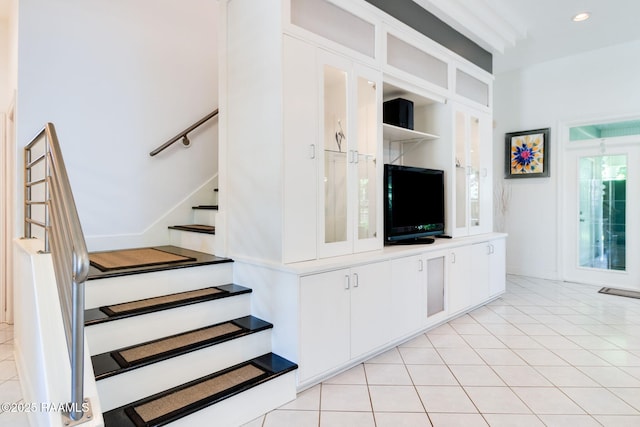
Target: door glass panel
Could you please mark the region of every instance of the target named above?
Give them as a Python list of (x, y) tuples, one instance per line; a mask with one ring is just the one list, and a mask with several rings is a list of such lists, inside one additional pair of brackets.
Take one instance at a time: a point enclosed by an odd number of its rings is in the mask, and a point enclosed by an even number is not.
[(347, 137), (348, 133), (347, 112), (347, 72), (330, 66), (324, 66), (324, 169), (325, 203), (324, 209), (325, 215), (325, 243), (347, 241)]
[(378, 121), (377, 108), (376, 83), (364, 78), (358, 77), (358, 146), (357, 150), (358, 188), (358, 239), (376, 238), (377, 224), (376, 212), (377, 188), (376, 178), (377, 172), (376, 164), (377, 142), (377, 125)]
[(471, 173), (469, 178), (470, 220), (470, 226), (480, 226), (480, 138), (480, 123), (479, 119), (475, 117), (470, 117), (470, 152), (469, 152), (471, 167)]
[(466, 148), (465, 115), (461, 112), (456, 112), (456, 155), (455, 159), (456, 183), (455, 195), (456, 203), (455, 207), (456, 217), (456, 228), (466, 227), (467, 222), (466, 215), (467, 188), (466, 175), (467, 160), (466, 155)]
[(579, 266), (584, 267), (611, 270), (626, 270), (626, 197), (627, 155), (611, 155), (605, 156), (582, 157), (579, 161), (579, 232), (578, 238), (579, 254), (578, 260)]

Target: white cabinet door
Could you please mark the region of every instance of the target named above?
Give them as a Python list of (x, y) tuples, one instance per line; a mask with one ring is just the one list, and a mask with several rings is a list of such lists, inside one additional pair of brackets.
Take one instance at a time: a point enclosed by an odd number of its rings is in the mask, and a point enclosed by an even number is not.
[(489, 296), (489, 258), (491, 254), (491, 246), (489, 242), (484, 242), (472, 245), (472, 271), (471, 292), (471, 304), (474, 305), (478, 304), (486, 300)]
[(351, 269), (351, 357), (354, 358), (383, 345), (391, 339), (391, 321), (389, 308), (391, 297), (390, 267), (388, 262), (382, 262)]
[(493, 194), (491, 173), (492, 167), (492, 154), (491, 117), (488, 113), (457, 105), (453, 110), (454, 118), (454, 171), (453, 178), (454, 182), (453, 207), (450, 218), (453, 222), (454, 237), (485, 233), (492, 231), (492, 210)]
[(342, 269), (303, 277), (300, 282), (300, 317), (301, 321), (300, 336), (300, 379), (303, 381), (342, 365), (352, 358), (356, 357), (383, 345), (391, 339), (391, 330), (389, 305), (391, 298), (390, 266), (388, 262), (381, 262), (350, 269)]
[(505, 239), (497, 239), (490, 242), (491, 247), (491, 251), (489, 269), (489, 295), (492, 296), (497, 295), (504, 292), (506, 288), (506, 268), (505, 263), (506, 259), (506, 243)]
[(397, 259), (391, 261), (391, 302), (392, 308), (391, 313), (393, 329), (392, 334), (394, 338), (405, 336), (420, 329), (424, 325), (426, 316), (426, 295), (425, 262), (421, 256), (410, 256)]
[(319, 101), (319, 200), (320, 218), (318, 230), (319, 257), (329, 257), (382, 248), (382, 208), (381, 197), (382, 164), (380, 160), (382, 153), (381, 122), (381, 73), (337, 55), (318, 49)]
[(450, 315), (461, 311), (467, 308), (471, 305), (471, 288), (473, 279), (472, 272), (472, 254), (471, 247), (467, 246), (452, 249), (448, 256), (449, 273), (447, 286), (448, 292), (448, 311)]
[(350, 269), (344, 269), (303, 277), (300, 282), (300, 351), (299, 372), (300, 380), (304, 381), (329, 370), (346, 362), (350, 359), (350, 341), (351, 337), (350, 324)]
[(312, 45), (284, 35), (283, 82), (283, 138), (284, 142), (283, 223), (283, 261), (286, 263), (317, 259), (317, 229), (318, 207), (317, 194), (318, 120), (318, 87), (316, 75), (316, 50)]

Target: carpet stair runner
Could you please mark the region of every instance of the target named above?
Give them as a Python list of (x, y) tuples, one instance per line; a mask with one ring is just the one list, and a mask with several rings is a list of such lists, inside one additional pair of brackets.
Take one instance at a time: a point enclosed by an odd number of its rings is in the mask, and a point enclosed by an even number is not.
[[(229, 398), (296, 369), (296, 365), (272, 353), (264, 355), (171, 389), (153, 395), (130, 404), (109, 411), (104, 414), (105, 426), (131, 427), (152, 426), (160, 426), (182, 418)], [(210, 419), (208, 425), (217, 425), (215, 419)]]
[(95, 375), (97, 380), (120, 374), (124, 372), (203, 348), (221, 343), (272, 328), (272, 324), (251, 316), (244, 317), (151, 341), (136, 345), (92, 356), (92, 361)]
[[(104, 271), (92, 266), (86, 290), (88, 304), (85, 313), (86, 335), (106, 426), (207, 425), (232, 426), (244, 423), (295, 398), (295, 375), (296, 365), (271, 352), (271, 331), (274, 325), (250, 315), (251, 289), (229, 283), (232, 278), (231, 260), (172, 246), (156, 247), (191, 260), (149, 265), (149, 260), (141, 258), (142, 267), (137, 268), (125, 259), (119, 261), (126, 253), (105, 259), (114, 261), (115, 269)], [(137, 256), (141, 253), (153, 256), (155, 252), (137, 250), (131, 253)], [(182, 275), (195, 283), (191, 286), (183, 280)], [(128, 297), (128, 291), (133, 295), (143, 294), (143, 298)], [(118, 261), (128, 267), (119, 269)], [(115, 292), (107, 292), (111, 285)]]
[(88, 326), (104, 322), (117, 320), (123, 318), (177, 308), (187, 305), (224, 298), (251, 292), (251, 289), (232, 284), (211, 287), (184, 292), (171, 294), (140, 300), (106, 306), (85, 310), (85, 325)]

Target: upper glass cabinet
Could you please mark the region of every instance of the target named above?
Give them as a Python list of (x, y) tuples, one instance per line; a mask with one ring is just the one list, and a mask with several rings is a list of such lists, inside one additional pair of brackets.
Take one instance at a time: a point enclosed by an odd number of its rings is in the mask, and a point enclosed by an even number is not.
[(324, 243), (343, 242), (347, 240), (347, 166), (348, 140), (349, 130), (347, 97), (348, 93), (348, 75), (346, 71), (324, 64), (324, 83), (323, 87), (324, 95), (324, 193), (325, 200), (324, 213)]
[(377, 181), (378, 123), (377, 88), (376, 82), (362, 77), (357, 77), (357, 122), (358, 126), (357, 147), (355, 160), (357, 164), (358, 215), (358, 239), (367, 239), (377, 237), (377, 198), (378, 186)]
[(321, 57), (323, 120), (321, 141), (323, 145), (322, 154), (321, 190), (323, 211), (320, 256), (333, 256), (382, 247), (381, 230), (381, 209), (379, 197), (382, 168), (378, 160), (382, 151), (379, 131), (381, 111), (379, 73), (335, 55), (325, 52)]
[(493, 195), (491, 190), (491, 181), (488, 169), (488, 163), (490, 159), (490, 116), (472, 109), (465, 109), (459, 107), (454, 110), (455, 162), (454, 189), (455, 187), (453, 210), (455, 214), (454, 222), (455, 226), (453, 232), (454, 236), (460, 236), (481, 233), (491, 231), (492, 227), (491, 212)]

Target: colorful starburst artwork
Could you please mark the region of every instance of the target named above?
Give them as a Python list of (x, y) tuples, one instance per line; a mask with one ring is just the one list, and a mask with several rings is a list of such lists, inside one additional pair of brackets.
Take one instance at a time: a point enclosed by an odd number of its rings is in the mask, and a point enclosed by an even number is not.
[(511, 174), (542, 173), (544, 166), (543, 162), (544, 156), (544, 147), (543, 134), (538, 134), (526, 135), (512, 138), (511, 147)]
[(518, 132), (507, 134), (507, 177), (520, 177), (549, 176), (547, 155), (545, 151), (547, 148), (549, 129), (540, 129), (535, 131)]

